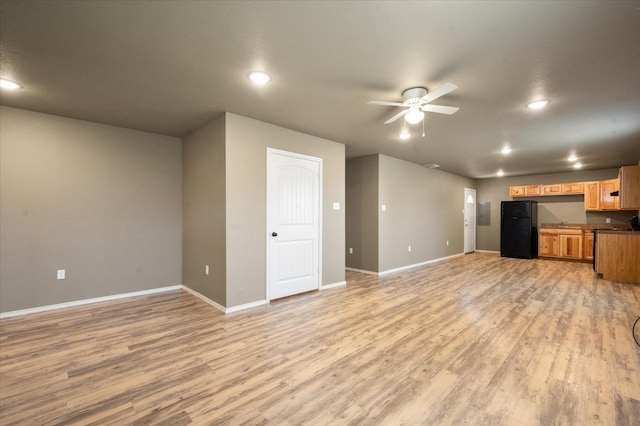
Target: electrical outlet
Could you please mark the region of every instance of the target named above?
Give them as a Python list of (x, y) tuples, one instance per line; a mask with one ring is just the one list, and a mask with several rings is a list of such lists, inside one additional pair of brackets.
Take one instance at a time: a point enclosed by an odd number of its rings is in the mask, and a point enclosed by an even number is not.
[(64, 269), (60, 269), (62, 270), (57, 270), (57, 278), (58, 280), (62, 280), (66, 279), (66, 270)]
[(449, 242), (447, 239), (446, 244), (448, 246), (449, 246)]
[(353, 248), (349, 248), (349, 254), (353, 254)]
[(408, 245), (408, 252), (411, 252), (412, 250), (412, 249), (411, 245)]
[(611, 223), (611, 218), (606, 218), (605, 221), (607, 223)]
[(209, 275), (209, 265), (205, 265), (205, 275)]
[(381, 210), (384, 211), (386, 211), (386, 205), (384, 204), (381, 205)]

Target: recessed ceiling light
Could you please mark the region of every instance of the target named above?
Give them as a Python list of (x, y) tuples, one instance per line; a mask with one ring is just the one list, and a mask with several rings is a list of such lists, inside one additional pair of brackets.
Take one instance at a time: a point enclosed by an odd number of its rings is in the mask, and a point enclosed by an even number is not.
[(577, 162), (573, 164), (573, 167), (577, 169), (582, 168), (582, 164), (579, 162)]
[(504, 175), (504, 174), (503, 170), (498, 170), (497, 175), (499, 177), (505, 176)]
[(399, 139), (404, 140), (405, 140), (409, 139), (411, 135), (408, 131), (409, 130), (403, 129), (398, 135)]
[(20, 89), (22, 86), (12, 81), (4, 79), (0, 79), (0, 86), (2, 89), (13, 90)]
[(571, 155), (566, 159), (570, 162), (574, 162), (578, 160), (577, 156), (573, 154)]
[(549, 100), (537, 100), (526, 105), (527, 108), (534, 110), (539, 110), (547, 106), (550, 102)]
[(248, 77), (254, 84), (259, 85), (266, 85), (271, 80), (271, 76), (265, 72), (259, 71), (254, 71), (250, 73), (249, 72)]
[(506, 146), (502, 148), (501, 153), (505, 155), (506, 155), (512, 152), (512, 149), (510, 147)]

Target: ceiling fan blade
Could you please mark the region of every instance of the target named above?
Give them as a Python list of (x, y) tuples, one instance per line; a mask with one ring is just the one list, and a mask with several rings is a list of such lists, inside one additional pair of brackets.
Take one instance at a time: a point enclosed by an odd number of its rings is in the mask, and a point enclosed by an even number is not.
[(404, 104), (395, 102), (376, 101), (370, 101), (366, 103), (368, 104), (375, 105), (394, 106), (401, 106)]
[(428, 104), (429, 105), (424, 105), (421, 109), (424, 111), (451, 115), (452, 114), (456, 113), (460, 108), (458, 107), (444, 106)]
[(457, 88), (457, 86), (450, 83), (446, 83), (434, 90), (428, 93), (422, 99), (426, 101), (426, 102), (430, 102), (444, 95), (449, 93)]
[(395, 121), (409, 112), (409, 111), (410, 110), (406, 109), (395, 115), (386, 121), (385, 120), (384, 124), (388, 124), (393, 122)]

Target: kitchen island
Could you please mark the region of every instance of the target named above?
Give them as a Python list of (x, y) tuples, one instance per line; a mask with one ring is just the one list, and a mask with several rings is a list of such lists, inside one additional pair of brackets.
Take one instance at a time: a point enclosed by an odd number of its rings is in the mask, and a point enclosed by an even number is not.
[(624, 230), (615, 230), (597, 229), (596, 257), (595, 270), (597, 274), (601, 274), (603, 279), (628, 283), (633, 283), (640, 284), (640, 231)]

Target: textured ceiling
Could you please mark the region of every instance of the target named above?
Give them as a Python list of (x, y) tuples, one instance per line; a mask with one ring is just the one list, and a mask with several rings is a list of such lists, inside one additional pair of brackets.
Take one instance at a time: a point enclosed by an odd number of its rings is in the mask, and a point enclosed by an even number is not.
[[(599, 169), (640, 162), (640, 2), (555, 2), (535, 1), (485, 2), (341, 2), (95, 1), (24, 1), (0, 0), (0, 75), (25, 85), (21, 91), (1, 93), (0, 102), (4, 105), (181, 137), (227, 111), (346, 144), (347, 157), (381, 153), (422, 164), (438, 162), (445, 171), (476, 178), (492, 177), (501, 168), (507, 176), (572, 170), (565, 158), (574, 150), (586, 169)], [(426, 138), (420, 137), (421, 126), (412, 127), (413, 138), (403, 143), (396, 138), (403, 120), (385, 126), (383, 122), (399, 111), (393, 107), (366, 105), (369, 100), (400, 101), (402, 90), (416, 85), (433, 89), (448, 81), (459, 88), (433, 103), (461, 107), (455, 115), (426, 114)], [(254, 88), (245, 76), (253, 69), (267, 70), (274, 78), (268, 87)], [(552, 102), (544, 111), (530, 112), (523, 105), (537, 98), (549, 98)], [(505, 142), (514, 149), (507, 157), (498, 153)]]

